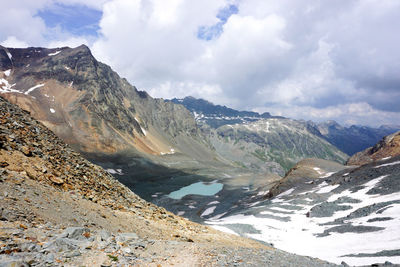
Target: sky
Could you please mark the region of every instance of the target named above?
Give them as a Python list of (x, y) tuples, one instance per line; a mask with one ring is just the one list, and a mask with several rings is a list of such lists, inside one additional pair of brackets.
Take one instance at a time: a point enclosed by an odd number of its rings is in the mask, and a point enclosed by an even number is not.
[(89, 46), (97, 59), (109, 65), (139, 89), (147, 91), (151, 96), (165, 98), (192, 96), (206, 99), (214, 103), (228, 106), (236, 109), (263, 112), (299, 119), (318, 121), (335, 120), (344, 125), (354, 124), (376, 126), (384, 124), (400, 125), (400, 0), (339, 0), (333, 1), (311, 0), (80, 0), (0, 0), (3, 12), (0, 18), (0, 44), (10, 47), (42, 46), (47, 47), (78, 46), (83, 43)]

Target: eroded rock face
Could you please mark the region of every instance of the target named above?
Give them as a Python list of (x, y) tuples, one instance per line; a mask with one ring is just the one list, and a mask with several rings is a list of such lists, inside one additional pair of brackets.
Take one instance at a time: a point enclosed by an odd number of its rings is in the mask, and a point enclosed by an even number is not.
[(177, 152), (179, 149), (179, 137), (198, 139), (200, 133), (190, 112), (180, 105), (165, 102), (160, 99), (153, 99), (147, 93), (139, 91), (122, 78), (108, 66), (96, 60), (91, 53), (88, 47), (83, 45), (73, 49), (67, 47), (51, 49), (41, 48), (33, 48), (19, 49), (0, 47), (0, 91), (4, 97), (28, 111), (68, 143), (85, 152), (115, 152), (131, 148), (150, 154), (169, 153), (172, 146)]
[(400, 154), (400, 132), (396, 132), (396, 133), (389, 135), (385, 137), (379, 142), (374, 146), (367, 149), (361, 152), (357, 153), (353, 156), (347, 161), (347, 165), (362, 165), (396, 156)]

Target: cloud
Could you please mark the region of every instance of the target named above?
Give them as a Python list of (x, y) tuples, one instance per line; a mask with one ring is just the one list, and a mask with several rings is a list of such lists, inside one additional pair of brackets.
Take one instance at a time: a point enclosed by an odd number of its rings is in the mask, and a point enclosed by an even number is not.
[(79, 38), (87, 40), (92, 40), (91, 35), (96, 32), (99, 18), (100, 20), (102, 7), (107, 0), (37, 0), (33, 1), (27, 0), (20, 0), (18, 1), (5, 1), (2, 4), (2, 16), (0, 16), (0, 42), (5, 43), (30, 46), (48, 46), (53, 42), (61, 42), (65, 40), (71, 43), (70, 39), (75, 39)]
[[(111, 66), (134, 85), (149, 92), (152, 96), (168, 98), (192, 95), (240, 109), (255, 109), (297, 118), (312, 119), (335, 119), (342, 123), (351, 122), (374, 124), (378, 121), (398, 123), (400, 109), (400, 53), (398, 49), (400, 45), (400, 2), (388, 0), (340, 0), (336, 1), (280, 0), (208, 0), (200, 1), (178, 0), (89, 0), (42, 0), (32, 1), (7, 1), (5, 8), (10, 11), (0, 18), (0, 42), (21, 44), (52, 46), (77, 45), (81, 42), (88, 44), (97, 58)], [(40, 10), (50, 10), (56, 6), (84, 6), (94, 14), (102, 14), (100, 22), (95, 27), (96, 35), (85, 34), (57, 25), (50, 26), (48, 22), (38, 15)]]
[(28, 47), (28, 44), (25, 42), (18, 39), (14, 36), (9, 36), (7, 39), (2, 42), (1, 41), (1, 45), (6, 47), (23, 48)]

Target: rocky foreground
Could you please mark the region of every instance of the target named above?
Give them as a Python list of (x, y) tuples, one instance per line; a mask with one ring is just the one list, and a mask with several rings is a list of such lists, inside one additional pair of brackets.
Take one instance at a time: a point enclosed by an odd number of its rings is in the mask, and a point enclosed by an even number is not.
[(40, 123), (31, 118), (30, 114), (0, 98), (0, 266), (183, 266), (332, 266), (320, 260), (286, 253), (251, 240), (219, 232), (211, 228), (191, 222), (143, 200), (121, 184), (101, 168), (92, 164), (83, 158)]

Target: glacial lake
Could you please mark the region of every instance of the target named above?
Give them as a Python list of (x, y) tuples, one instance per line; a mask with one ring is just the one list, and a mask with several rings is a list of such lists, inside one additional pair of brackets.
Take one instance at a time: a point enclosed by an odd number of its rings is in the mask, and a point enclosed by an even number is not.
[(171, 192), (168, 196), (169, 198), (176, 199), (180, 199), (187, 195), (193, 194), (194, 195), (210, 196), (214, 195), (223, 189), (223, 184), (219, 183), (208, 183), (198, 182), (192, 184), (188, 186), (183, 187), (180, 189), (176, 191)]

